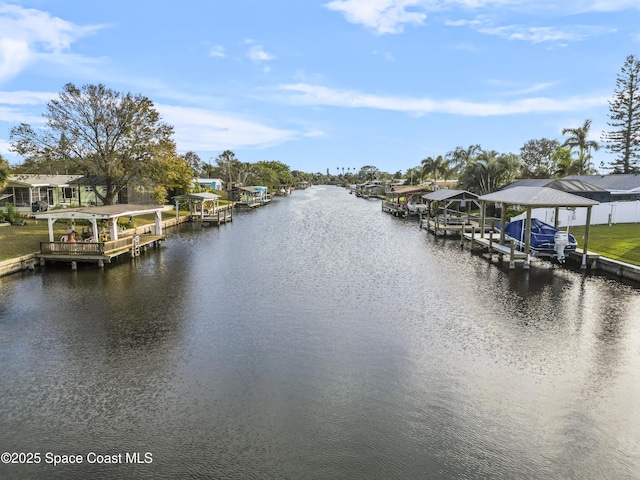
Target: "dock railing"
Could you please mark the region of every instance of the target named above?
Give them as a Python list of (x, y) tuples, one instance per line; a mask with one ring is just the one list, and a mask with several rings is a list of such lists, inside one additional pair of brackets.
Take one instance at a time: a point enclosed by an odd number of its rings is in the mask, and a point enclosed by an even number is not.
[(41, 253), (52, 255), (101, 255), (108, 254), (117, 250), (128, 249), (133, 246), (133, 236), (129, 236), (120, 239), (103, 242), (61, 242), (57, 241), (51, 242), (40, 242), (41, 248)]

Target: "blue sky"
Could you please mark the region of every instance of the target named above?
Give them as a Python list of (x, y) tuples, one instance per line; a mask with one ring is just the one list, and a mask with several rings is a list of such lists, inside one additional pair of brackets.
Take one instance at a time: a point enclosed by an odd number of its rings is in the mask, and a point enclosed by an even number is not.
[[(40, 127), (47, 100), (55, 97), (69, 81), (79, 86), (99, 82), (115, 90), (143, 94), (152, 100), (165, 121), (174, 126), (178, 152), (195, 151), (203, 161), (211, 161), (224, 150), (231, 149), (241, 161), (280, 160), (294, 169), (313, 172), (373, 165), (391, 173), (418, 165), (423, 157), (443, 155), (457, 146), (479, 144), (486, 149), (516, 153), (528, 139), (553, 138), (563, 141), (562, 128), (579, 126), (590, 117), (592, 139), (597, 140), (608, 127), (608, 100), (614, 91), (616, 78), (628, 54), (640, 55), (640, 0), (257, 0), (165, 1), (139, 0), (98, 2), (82, 0), (41, 0), (0, 2), (0, 153), (13, 163), (21, 160), (9, 152), (9, 129), (22, 121)], [(594, 154), (596, 163), (613, 161), (612, 155), (604, 151)]]

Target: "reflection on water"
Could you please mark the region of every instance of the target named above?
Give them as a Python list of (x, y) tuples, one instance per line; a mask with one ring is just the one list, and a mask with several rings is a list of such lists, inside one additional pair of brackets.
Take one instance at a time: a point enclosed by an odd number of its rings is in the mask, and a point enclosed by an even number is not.
[(101, 269), (82, 266), (76, 273), (61, 267), (0, 279), (0, 450), (65, 454), (152, 452), (152, 464), (0, 465), (0, 478), (318, 478), (370, 479), (445, 478), (637, 478), (640, 466), (640, 290), (633, 286), (539, 263), (529, 271), (513, 271), (460, 248), (458, 242), (431, 237), (415, 224), (381, 213), (379, 202), (359, 199), (336, 187), (314, 187), (274, 201), (269, 207), (236, 215), (233, 223), (215, 229), (182, 224), (160, 250)]

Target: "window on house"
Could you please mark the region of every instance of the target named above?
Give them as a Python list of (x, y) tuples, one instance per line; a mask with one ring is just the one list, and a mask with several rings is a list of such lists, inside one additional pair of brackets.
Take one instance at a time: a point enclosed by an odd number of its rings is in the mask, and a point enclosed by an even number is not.
[(75, 188), (69, 187), (64, 187), (63, 190), (63, 198), (65, 201), (70, 200), (75, 198)]

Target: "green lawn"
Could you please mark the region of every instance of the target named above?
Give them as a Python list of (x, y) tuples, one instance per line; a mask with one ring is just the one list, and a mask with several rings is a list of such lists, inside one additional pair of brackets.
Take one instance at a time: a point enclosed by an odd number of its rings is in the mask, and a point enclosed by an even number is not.
[[(0, 227), (0, 261), (18, 257), (40, 251), (40, 241), (49, 241), (48, 232), (48, 224), (47, 220), (36, 220), (32, 218), (26, 220), (26, 225), (18, 226), (4, 226)], [(136, 227), (155, 222), (155, 214), (134, 217), (134, 223)], [(61, 220), (54, 223), (54, 230), (55, 238), (58, 239), (67, 232), (67, 224)], [(163, 220), (175, 218), (175, 212), (169, 211), (167, 212), (162, 212)], [(79, 233), (82, 227), (76, 225), (76, 229)], [(181, 215), (189, 213), (181, 211)]]
[[(618, 224), (613, 226), (601, 225), (591, 226), (590, 230), (588, 250), (594, 252), (598, 253), (605, 257), (636, 265), (640, 265), (640, 224)], [(580, 249), (584, 243), (584, 227), (573, 227), (569, 230), (577, 239)]]

